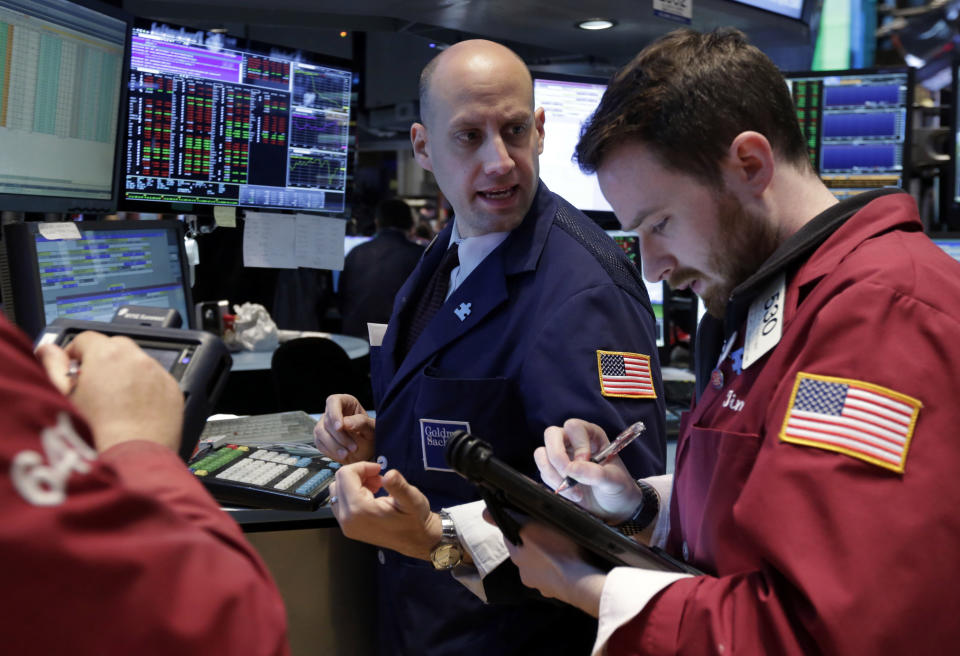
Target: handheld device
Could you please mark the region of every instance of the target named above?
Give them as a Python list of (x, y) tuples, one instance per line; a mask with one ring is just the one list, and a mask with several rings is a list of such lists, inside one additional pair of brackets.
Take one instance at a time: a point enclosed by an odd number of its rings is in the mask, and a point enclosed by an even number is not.
[(453, 469), (479, 487), (487, 508), (507, 539), (514, 544), (522, 544), (519, 534), (525, 516), (545, 522), (563, 533), (594, 556), (594, 560), (608, 569), (618, 566), (627, 566), (662, 571), (678, 571), (698, 575), (703, 573), (684, 562), (675, 559), (659, 548), (642, 545), (591, 515), (572, 502), (527, 477), (494, 456), (490, 444), (462, 430), (456, 432), (448, 439), (445, 449), (446, 460)]
[(158, 361), (177, 381), (184, 396), (184, 419), (179, 455), (186, 461), (191, 457), (207, 418), (211, 413), (225, 385), (232, 359), (221, 339), (207, 332), (135, 325), (64, 319), (58, 318), (44, 328), (36, 340), (36, 347), (50, 342), (65, 348), (79, 333), (90, 330), (110, 336), (124, 335), (133, 340), (149, 355)]

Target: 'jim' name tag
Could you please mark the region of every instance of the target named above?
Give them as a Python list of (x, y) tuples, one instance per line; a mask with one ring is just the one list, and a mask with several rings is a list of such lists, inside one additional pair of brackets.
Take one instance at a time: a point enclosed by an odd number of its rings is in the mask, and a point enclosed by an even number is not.
[(769, 284), (750, 306), (748, 314), (742, 363), (742, 369), (746, 369), (768, 352), (780, 341), (782, 334), (785, 293), (785, 276), (782, 272)]
[(420, 426), (424, 468), (428, 470), (452, 472), (456, 471), (447, 465), (444, 454), (447, 441), (456, 431), (463, 430), (470, 432), (469, 422), (463, 421), (440, 420), (432, 419), (420, 419)]

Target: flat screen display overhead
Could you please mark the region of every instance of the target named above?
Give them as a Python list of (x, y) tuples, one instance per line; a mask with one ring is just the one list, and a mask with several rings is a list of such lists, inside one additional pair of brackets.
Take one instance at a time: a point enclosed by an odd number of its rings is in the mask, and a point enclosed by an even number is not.
[(223, 205), (336, 213), (345, 212), (351, 139), (350, 132), (352, 71), (347, 63), (331, 64), (329, 59), (300, 52), (287, 54), (263, 44), (238, 45), (234, 38), (154, 24), (149, 27), (136, 26), (132, 34), (125, 151), (124, 192), (126, 202), (180, 205)]
[(807, 142), (810, 160), (824, 182), (838, 198), (845, 198), (866, 190), (884, 187), (903, 187), (909, 174), (910, 134), (913, 91), (912, 70), (899, 68), (785, 74), (795, 102), (798, 119)]
[(543, 108), (546, 116), (546, 136), (544, 140), (544, 150), (540, 157), (540, 177), (551, 190), (558, 193), (574, 206), (583, 211), (613, 212), (601, 192), (595, 174), (585, 175), (571, 158), (579, 140), (581, 126), (595, 111), (606, 88), (606, 82), (599, 78), (593, 78), (543, 74), (534, 72), (534, 94), (535, 106)]
[(88, 1), (46, 0), (1, 0), (0, 5), (0, 151), (0, 201), (4, 210), (50, 212), (116, 209), (117, 198), (116, 168), (126, 43), (129, 27), (128, 17), (112, 7)]

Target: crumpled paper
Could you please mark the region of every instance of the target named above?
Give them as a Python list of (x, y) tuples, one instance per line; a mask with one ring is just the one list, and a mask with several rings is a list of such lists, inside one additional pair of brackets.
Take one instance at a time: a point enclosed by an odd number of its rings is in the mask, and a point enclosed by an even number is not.
[(252, 351), (270, 351), (275, 350), (279, 342), (278, 328), (263, 305), (249, 302), (234, 306), (235, 316), (233, 341), (241, 348)]

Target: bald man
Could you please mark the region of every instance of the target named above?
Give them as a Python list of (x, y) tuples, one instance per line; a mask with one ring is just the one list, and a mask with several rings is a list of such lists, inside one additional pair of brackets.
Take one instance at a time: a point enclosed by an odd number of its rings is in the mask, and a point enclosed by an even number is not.
[[(383, 654), (475, 654), (588, 653), (594, 624), (584, 613), (533, 597), (518, 598), (513, 588), (502, 537), (476, 515), (477, 490), (448, 467), (443, 456), (446, 437), (462, 427), (491, 442), (497, 455), (530, 476), (537, 471), (532, 455), (548, 426), (582, 414), (613, 433), (640, 419), (648, 426), (646, 436), (627, 450), (626, 461), (636, 476), (662, 473), (665, 457), (663, 400), (655, 341), (655, 321), (640, 274), (603, 230), (540, 183), (538, 159), (544, 142), (544, 110), (534, 108), (532, 78), (522, 61), (506, 47), (477, 39), (452, 46), (430, 62), (420, 77), (421, 121), (411, 127), (414, 158), (433, 174), (455, 212), (455, 221), (436, 238), (398, 294), (381, 346), (372, 341), (371, 366), (377, 413), (375, 422), (352, 396), (332, 395), (315, 430), (317, 447), (344, 464), (331, 491), (334, 511), (345, 535), (379, 545), (380, 641)], [(430, 317), (425, 300), (439, 284), (441, 308)], [(474, 581), (479, 599), (445, 570)], [(611, 366), (626, 366), (621, 387), (615, 385)], [(385, 456), (390, 470), (382, 473), (376, 457)]]

